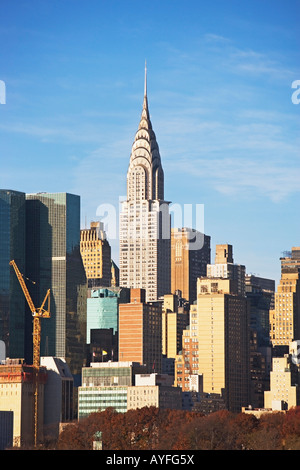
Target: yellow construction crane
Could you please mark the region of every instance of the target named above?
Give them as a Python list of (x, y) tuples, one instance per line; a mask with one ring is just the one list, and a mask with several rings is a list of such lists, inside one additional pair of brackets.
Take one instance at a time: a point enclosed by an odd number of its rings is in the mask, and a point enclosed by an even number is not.
[[(33, 316), (33, 365), (35, 369), (35, 381), (34, 404), (34, 441), (36, 446), (37, 442), (38, 428), (38, 376), (40, 365), (40, 353), (41, 331), (41, 322), (40, 324), (42, 318), (50, 318), (50, 290), (49, 288), (44, 299), (40, 308), (36, 308), (28, 291), (27, 287), (22, 275), (19, 270), (14, 260), (10, 261), (10, 262), (14, 269), (24, 294)], [(48, 299), (47, 310), (44, 309), (45, 304)]]

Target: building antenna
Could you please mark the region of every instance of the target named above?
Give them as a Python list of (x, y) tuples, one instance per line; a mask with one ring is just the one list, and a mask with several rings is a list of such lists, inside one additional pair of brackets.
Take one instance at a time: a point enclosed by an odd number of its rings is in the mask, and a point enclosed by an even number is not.
[(144, 89), (144, 95), (146, 98), (147, 94), (147, 63), (145, 59), (145, 74)]

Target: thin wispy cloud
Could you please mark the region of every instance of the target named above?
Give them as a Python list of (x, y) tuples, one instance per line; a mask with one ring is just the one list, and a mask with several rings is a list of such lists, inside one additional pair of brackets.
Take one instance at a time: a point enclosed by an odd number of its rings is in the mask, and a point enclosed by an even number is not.
[(7, 133), (22, 134), (36, 138), (42, 142), (54, 142), (85, 143), (102, 143), (106, 141), (107, 134), (95, 123), (84, 121), (86, 122), (77, 122), (75, 125), (70, 122), (68, 126), (59, 125), (53, 126), (43, 125), (24, 123), (25, 122), (6, 124), (0, 124), (0, 130), (7, 132)]
[(210, 33), (208, 33), (204, 35), (204, 40), (209, 43), (223, 43), (221, 44), (227, 43), (231, 43), (231, 39), (218, 34)]
[(285, 167), (284, 164), (271, 167), (267, 162), (252, 161), (234, 158), (216, 158), (212, 159), (207, 158), (194, 160), (186, 159), (176, 162), (175, 167), (176, 171), (186, 175), (194, 180), (203, 181), (216, 191), (223, 195), (243, 197), (254, 200), (258, 197), (265, 196), (275, 203), (280, 202), (291, 194), (300, 192), (299, 182), (300, 174), (300, 165), (298, 169)]
[(252, 76), (262, 76), (267, 77), (275, 81), (281, 80), (292, 79), (298, 71), (297, 62), (293, 64), (289, 64), (281, 53), (267, 48), (258, 50), (251, 48), (243, 48), (231, 38), (212, 33), (206, 33), (198, 38), (196, 42), (197, 47), (191, 49), (188, 53), (165, 42), (160, 45), (168, 52), (170, 65), (177, 68), (179, 74), (185, 67), (189, 67), (194, 74), (197, 69), (203, 73), (206, 73), (205, 63), (210, 65), (212, 71), (214, 66), (221, 74), (228, 73), (239, 75), (243, 74), (246, 80)]
[(199, 116), (198, 120), (193, 117), (174, 115), (166, 122), (158, 122), (161, 130), (161, 152), (164, 158), (168, 171), (187, 176), (191, 182), (209, 184), (218, 192), (229, 196), (233, 194), (255, 199), (259, 196), (265, 197), (274, 203), (281, 201), (293, 194), (300, 193), (300, 161), (299, 157), (300, 139), (288, 130), (293, 122), (293, 115), (269, 112), (253, 109), (249, 109), (237, 114), (236, 118), (231, 122), (202, 120), (203, 116)]
[(279, 59), (273, 58), (274, 54), (263, 53), (252, 50), (246, 50), (236, 49), (231, 52), (228, 57), (227, 65), (237, 72), (259, 76), (260, 75), (265, 75), (270, 77), (274, 80), (292, 78), (296, 71), (291, 69), (286, 65), (281, 63)]
[[(297, 66), (290, 66), (276, 50), (242, 48), (229, 38), (213, 33), (208, 33), (201, 37), (205, 47), (193, 49), (186, 57), (181, 51), (173, 49), (172, 63), (174, 75), (185, 75), (188, 85), (186, 94), (178, 92), (174, 99), (167, 93), (169, 105), (166, 110), (155, 108), (154, 128), (159, 129), (160, 149), (167, 171), (187, 176), (192, 185), (204, 183), (212, 186), (214, 190), (224, 195), (235, 195), (250, 198), (260, 196), (274, 203), (279, 202), (300, 191), (300, 163), (299, 156), (300, 140), (296, 133), (295, 109), (290, 104), (290, 81), (297, 71)], [(280, 81), (285, 85), (286, 106), (278, 107), (270, 83), (278, 85)], [(220, 77), (214, 75), (214, 67), (207, 76), (204, 65), (210, 52), (209, 63), (219, 64)], [(196, 76), (203, 78), (199, 84), (192, 78)], [(155, 97), (154, 103), (158, 103), (161, 97)], [(214, 80), (212, 84), (208, 81), (211, 76)]]

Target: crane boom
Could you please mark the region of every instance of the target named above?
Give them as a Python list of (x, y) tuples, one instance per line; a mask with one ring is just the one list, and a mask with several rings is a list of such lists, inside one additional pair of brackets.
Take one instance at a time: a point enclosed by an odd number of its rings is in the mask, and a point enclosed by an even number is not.
[(10, 265), (12, 265), (14, 269), (20, 284), (24, 294), (29, 306), (32, 313), (35, 314), (35, 307), (32, 300), (30, 296), (26, 285), (22, 275), (19, 270), (14, 260), (12, 260), (11, 262), (10, 260)]
[[(35, 317), (36, 316), (45, 318), (49, 318), (50, 316), (50, 310), (49, 312), (50, 304), (50, 290), (49, 288), (44, 299), (41, 306), (37, 310), (32, 300), (23, 277), (18, 268), (14, 260), (13, 260), (9, 262), (11, 266), (12, 265), (14, 269), (22, 289), (33, 316)], [(47, 299), (48, 299), (48, 303), (47, 310), (43, 309), (45, 304)]]
[[(33, 364), (35, 372), (35, 381), (34, 404), (34, 437), (35, 445), (37, 444), (38, 424), (38, 376), (40, 365), (40, 353), (41, 331), (41, 324), (40, 322), (41, 318), (50, 318), (50, 290), (49, 288), (44, 299), (41, 306), (37, 310), (32, 300), (23, 277), (18, 268), (14, 260), (10, 261), (10, 263), (13, 267), (22, 289), (33, 316)], [(44, 308), (45, 304), (48, 299), (47, 311)]]

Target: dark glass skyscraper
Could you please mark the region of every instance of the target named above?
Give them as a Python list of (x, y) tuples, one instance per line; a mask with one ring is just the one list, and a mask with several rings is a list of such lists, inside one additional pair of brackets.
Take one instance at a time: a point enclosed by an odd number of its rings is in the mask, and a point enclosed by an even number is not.
[(26, 276), (39, 281), (32, 288), (33, 296), (37, 305), (41, 304), (47, 290), (51, 288), (51, 301), (50, 306), (51, 318), (42, 320), (41, 355), (61, 357), (65, 358), (73, 375), (80, 374), (84, 361), (84, 355), (86, 339), (86, 309), (87, 285), (85, 273), (80, 253), (80, 196), (65, 193), (39, 193), (26, 195)]
[(24, 357), (24, 335), (25, 321), (24, 312), (26, 300), (22, 291), (15, 273), (9, 263), (14, 258), (21, 272), (24, 273), (25, 267), (25, 194), (21, 192), (9, 190), (0, 190), (0, 340), (4, 341), (6, 348), (6, 355), (12, 358), (20, 358)]

